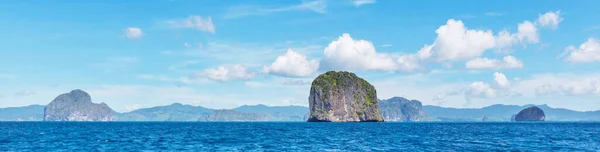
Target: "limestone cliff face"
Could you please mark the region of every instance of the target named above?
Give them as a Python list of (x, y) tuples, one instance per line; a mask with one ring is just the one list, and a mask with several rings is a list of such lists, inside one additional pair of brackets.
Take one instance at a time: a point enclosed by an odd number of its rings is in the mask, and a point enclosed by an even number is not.
[(375, 88), (365, 80), (357, 76), (353, 73), (347, 72), (340, 72), (330, 71), (318, 76), (312, 83), (309, 98), (309, 104), (310, 114), (308, 120), (310, 122), (380, 122), (384, 121), (378, 106), (378, 101)]
[(525, 109), (519, 112), (515, 117), (515, 121), (545, 121), (545, 115), (543, 111), (539, 108), (535, 106), (531, 106), (531, 107)]
[(62, 94), (57, 97), (50, 103), (45, 107), (44, 112), (44, 121), (113, 121), (113, 110), (104, 103), (98, 104), (92, 103), (91, 98), (89, 94), (81, 90), (74, 90), (68, 93)]
[(380, 100), (378, 104), (382, 114), (385, 121), (404, 122), (426, 121), (427, 116), (423, 110), (421, 102), (416, 100), (409, 100), (405, 98), (401, 97), (395, 97), (385, 100)]

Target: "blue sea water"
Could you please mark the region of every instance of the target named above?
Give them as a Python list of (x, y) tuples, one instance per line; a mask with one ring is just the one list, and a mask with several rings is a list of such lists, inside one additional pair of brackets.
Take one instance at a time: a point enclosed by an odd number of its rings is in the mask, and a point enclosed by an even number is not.
[(414, 151), (493, 151), (497, 150), (550, 151), (600, 151), (600, 123), (290, 123), (253, 123), (249, 122), (241, 123), (179, 122), (0, 122), (0, 151)]

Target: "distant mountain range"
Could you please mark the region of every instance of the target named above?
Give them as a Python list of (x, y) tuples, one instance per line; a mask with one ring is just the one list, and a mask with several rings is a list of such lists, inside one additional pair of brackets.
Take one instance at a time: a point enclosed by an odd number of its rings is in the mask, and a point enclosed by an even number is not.
[[(435, 106), (423, 106), (424, 112), (430, 117), (435, 119), (439, 121), (482, 121), (483, 118), (486, 117), (487, 121), (511, 121), (511, 117), (516, 114), (520, 111), (524, 109), (534, 105), (526, 105), (522, 106), (512, 105), (505, 105), (498, 104), (480, 108), (450, 108)], [(543, 110), (546, 116), (546, 121), (600, 121), (600, 111), (595, 111), (583, 112), (577, 111), (561, 108), (553, 108), (546, 105), (535, 105)]]
[(173, 104), (164, 106), (157, 106), (155, 107), (138, 109), (130, 112), (122, 113), (115, 113), (115, 120), (118, 121), (197, 121), (199, 118), (208, 116), (215, 110), (206, 108), (199, 106), (185, 105), (178, 103)]
[[(306, 121), (309, 111), (308, 107), (298, 106), (281, 106), (249, 105), (242, 106), (232, 109), (224, 109), (220, 110), (207, 108), (199, 106), (186, 105), (178, 103), (169, 105), (138, 109), (130, 112), (122, 113), (114, 112), (114, 121)], [(416, 100), (408, 100), (400, 97), (397, 97), (385, 100), (380, 100), (380, 108), (389, 121), (481, 121), (485, 118), (486, 121), (511, 121), (511, 116), (532, 105), (516, 106), (518, 105), (496, 105), (480, 108), (450, 108), (427, 105), (421, 107), (421, 103)], [(583, 112), (560, 108), (553, 108), (546, 105), (536, 105), (546, 113), (546, 121), (600, 121), (600, 111), (595, 111)], [(0, 108), (0, 121), (42, 121), (44, 116), (44, 110), (45, 106), (39, 105), (30, 105), (32, 106), (18, 107)]]
[(160, 106), (148, 108), (144, 108), (124, 113), (115, 113), (115, 121), (304, 121), (304, 115), (308, 112), (308, 108), (300, 106), (277, 106), (255, 105), (251, 106), (247, 105), (232, 109), (225, 109), (219, 110), (206, 108), (199, 106), (186, 105), (178, 103), (165, 106)]
[(18, 107), (14, 107), (0, 108), (0, 121), (42, 121), (44, 116), (44, 110), (45, 106), (41, 105), (29, 105), (31, 106)]

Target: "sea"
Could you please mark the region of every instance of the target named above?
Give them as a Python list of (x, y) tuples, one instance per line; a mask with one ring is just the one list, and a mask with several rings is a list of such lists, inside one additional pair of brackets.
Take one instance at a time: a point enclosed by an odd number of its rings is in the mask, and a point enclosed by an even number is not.
[(600, 151), (600, 123), (555, 123), (551, 122), (535, 123), (382, 123), (317, 123), (295, 122), (0, 122), (0, 151), (186, 151)]

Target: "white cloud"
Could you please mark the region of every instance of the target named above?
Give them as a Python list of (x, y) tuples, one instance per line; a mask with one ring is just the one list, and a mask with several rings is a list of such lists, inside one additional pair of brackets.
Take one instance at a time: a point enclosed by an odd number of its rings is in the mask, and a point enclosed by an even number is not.
[(409, 72), (414, 70), (425, 69), (424, 65), (431, 56), (432, 55), (432, 51), (433, 45), (426, 45), (420, 49), (416, 54), (409, 54), (400, 56), (396, 61), (398, 65), (396, 65), (398, 70), (406, 72)]
[(514, 91), (514, 87), (504, 74), (497, 72), (493, 73), (494, 79), (494, 85), (481, 81), (477, 81), (470, 84), (463, 88), (458, 89), (454, 89), (444, 93), (440, 93), (434, 96), (432, 100), (441, 102), (445, 100), (445, 98), (456, 95), (464, 95), (466, 102), (465, 106), (471, 104), (471, 100), (475, 98), (485, 99), (494, 98), (511, 97), (515, 97), (522, 96), (522, 93)]
[(353, 0), (352, 3), (357, 7), (358, 7), (362, 5), (368, 4), (372, 4), (376, 2), (376, 0)]
[(559, 11), (553, 12), (551, 11), (539, 16), (539, 17), (536, 21), (536, 23), (540, 25), (542, 27), (552, 27), (550, 28), (555, 29), (557, 28), (559, 23), (563, 21), (563, 19), (564, 18), (560, 17), (560, 9)]
[(500, 52), (510, 53), (511, 52), (511, 48), (514, 44), (518, 43), (517, 38), (512, 34), (505, 29), (498, 33), (498, 34), (496, 37), (496, 42), (495, 40), (497, 50)]
[(319, 69), (324, 70), (363, 70), (386, 71), (395, 71), (410, 72), (416, 70), (422, 69), (424, 68), (422, 64), (431, 56), (431, 45), (426, 45), (415, 54), (408, 54), (402, 55), (395, 59), (390, 54), (384, 53), (378, 53), (373, 45), (370, 41), (353, 39), (349, 34), (345, 33), (337, 39), (333, 41), (325, 48), (323, 57), (321, 60)]
[[(537, 19), (535, 23), (526, 20), (518, 24), (517, 28), (517, 32), (512, 34), (505, 29), (494, 35), (491, 30), (475, 30), (466, 28), (463, 21), (451, 19), (447, 21), (446, 25), (441, 26), (435, 31), (438, 35), (433, 45), (434, 46), (432, 51), (434, 59), (438, 61), (450, 61), (467, 60), (479, 57), (487, 50), (495, 47), (499, 52), (510, 53), (512, 46), (518, 43), (527, 44), (527, 43), (532, 44), (539, 43), (540, 41), (538, 29), (538, 25), (542, 27), (551, 27), (556, 28), (562, 20), (559, 15), (560, 12), (548, 12)], [(487, 16), (502, 15), (499, 13), (491, 13), (486, 13)]]
[(471, 69), (516, 69), (523, 68), (524, 64), (519, 60), (514, 57), (509, 55), (504, 57), (503, 60), (492, 59), (486, 58), (476, 58), (471, 60), (466, 63), (466, 68)]
[(553, 86), (549, 84), (544, 84), (537, 86), (535, 89), (535, 95), (538, 96), (555, 95), (557, 93)]
[(467, 88), (465, 92), (466, 99), (474, 97), (483, 98), (491, 98), (496, 97), (496, 90), (494, 89), (488, 84), (481, 81), (477, 81), (479, 82), (474, 82), (470, 84)]
[(256, 74), (256, 73), (248, 71), (246, 67), (242, 65), (237, 64), (233, 65), (225, 65), (214, 68), (205, 69), (204, 71), (197, 74), (195, 75), (208, 78), (213, 80), (220, 81), (241, 80), (247, 80), (253, 78)]
[(396, 64), (394, 60), (391, 56), (387, 54), (377, 53), (372, 43), (368, 41), (364, 40), (354, 40), (349, 34), (345, 33), (336, 40), (331, 42), (324, 50), (324, 56), (321, 61), (320, 65), (320, 69), (331, 70), (382, 70), (393, 71), (397, 69)]
[(126, 38), (135, 39), (140, 38), (144, 35), (141, 29), (136, 27), (129, 27), (124, 30), (124, 35)]
[(319, 66), (319, 62), (316, 60), (307, 60), (307, 57), (290, 49), (289, 48), (285, 55), (279, 56), (270, 66), (266, 66), (263, 68), (263, 72), (271, 74), (284, 76), (295, 77), (309, 76), (314, 74), (317, 70)]
[(214, 33), (215, 33), (215, 27), (210, 16), (205, 18), (200, 16), (197, 16), (193, 15), (185, 19), (167, 21), (168, 24), (175, 28), (190, 28), (205, 32)]
[(579, 48), (573, 47), (575, 46), (570, 46), (565, 49), (565, 53), (562, 54), (566, 55), (568, 54), (568, 55), (565, 60), (568, 62), (574, 63), (595, 62), (600, 62), (600, 41), (593, 38), (589, 38), (588, 40), (579, 46)]
[(441, 61), (466, 60), (481, 56), (485, 51), (495, 46), (495, 42), (496, 40), (491, 30), (475, 30), (467, 29), (464, 25), (462, 21), (458, 20), (451, 19), (447, 21), (446, 25), (441, 26), (435, 31), (438, 35), (434, 43), (432, 48), (433, 56), (436, 60)]
[(270, 63), (279, 56), (281, 55), (282, 50), (286, 50), (290, 48), (297, 52), (307, 56), (315, 56), (322, 53), (323, 46), (313, 44), (313, 42), (280, 42), (271, 44), (253, 43), (232, 42), (220, 41), (213, 41), (211, 42), (203, 43), (203, 47), (193, 47), (180, 51), (171, 52), (171, 55), (179, 55), (192, 56), (196, 57), (200, 60), (215, 61), (220, 64), (235, 63), (242, 64), (251, 67), (262, 67), (266, 63)]
[(316, 0), (312, 1), (302, 1), (302, 3), (295, 5), (275, 7), (267, 7), (251, 5), (240, 5), (229, 8), (224, 17), (229, 19), (250, 16), (254, 16), (265, 15), (273, 13), (281, 12), (296, 11), (310, 11), (323, 14), (327, 12), (326, 9), (327, 5), (325, 0)]
[(495, 72), (494, 75), (495, 84), (500, 88), (507, 88), (511, 86), (510, 82), (508, 80), (504, 74), (497, 72)]
[(192, 77), (188, 76), (182, 77), (171, 77), (163, 75), (145, 74), (136, 75), (138, 76), (136, 77), (140, 79), (151, 80), (167, 82), (179, 83), (184, 84), (191, 84), (195, 85), (206, 84), (210, 82), (210, 80), (200, 77)]
[[(553, 96), (556, 97), (583, 96), (596, 96), (600, 95), (600, 73), (550, 73), (548, 74), (538, 74), (534, 75), (530, 78), (519, 81), (519, 85), (518, 88), (523, 91), (532, 91), (534, 96), (533, 97)], [(586, 97), (581, 97), (582, 99)]]
[(520, 42), (523, 43), (527, 42), (528, 43), (539, 43), (539, 35), (537, 29), (537, 28), (532, 22), (528, 21), (524, 21), (523, 23), (518, 24), (518, 31), (516, 34), (517, 37)]
[(600, 95), (600, 79), (598, 78), (586, 78), (584, 79), (576, 80), (562, 85), (559, 87), (561, 91), (567, 95), (575, 96), (588, 95)]
[(310, 85), (312, 82), (312, 78), (311, 80), (305, 79), (297, 79), (287, 78), (289, 79), (284, 79), (282, 83), (284, 85)]

